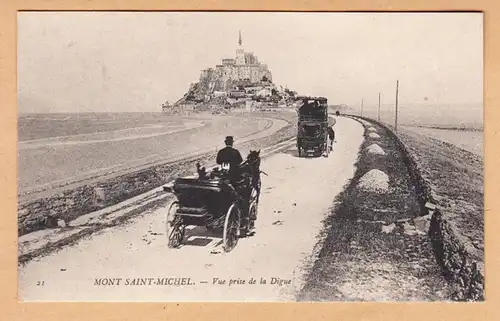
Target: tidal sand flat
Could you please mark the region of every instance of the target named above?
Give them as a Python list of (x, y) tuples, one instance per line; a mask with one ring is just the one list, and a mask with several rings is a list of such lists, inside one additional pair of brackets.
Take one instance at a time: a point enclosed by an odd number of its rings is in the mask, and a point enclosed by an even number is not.
[(406, 126), (407, 129), (423, 135), (429, 136), (444, 142), (450, 143), (458, 147), (473, 153), (479, 156), (483, 157), (483, 131), (473, 130), (448, 129), (432, 128), (410, 126)]
[(51, 185), (64, 180), (107, 172), (118, 167), (136, 166), (153, 161), (158, 161), (176, 155), (193, 152), (211, 146), (216, 149), (217, 145), (221, 148), (224, 135), (234, 135), (237, 139), (263, 130), (269, 126), (269, 120), (261, 118), (205, 117), (192, 117), (164, 116), (160, 114), (125, 113), (121, 114), (47, 115), (22, 117), (19, 123), (18, 164), (18, 186), (20, 194), (38, 187)]

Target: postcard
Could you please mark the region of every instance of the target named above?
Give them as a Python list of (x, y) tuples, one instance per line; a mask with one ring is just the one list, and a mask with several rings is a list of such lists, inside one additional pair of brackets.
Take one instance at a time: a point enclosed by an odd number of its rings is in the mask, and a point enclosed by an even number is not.
[(18, 11), (18, 143), (17, 195), (18, 199), (18, 292), (20, 301), (178, 302), (419, 301), (484, 301), (483, 46), (483, 17), (482, 13), (228, 12)]

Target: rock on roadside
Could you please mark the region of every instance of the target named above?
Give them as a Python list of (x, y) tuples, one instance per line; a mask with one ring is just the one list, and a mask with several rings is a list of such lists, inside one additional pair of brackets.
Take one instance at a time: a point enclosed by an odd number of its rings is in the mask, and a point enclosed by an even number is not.
[(379, 137), (381, 136), (376, 133), (371, 132), (368, 136), (371, 138), (375, 138), (376, 139), (381, 138)]
[(368, 122), (362, 119), (358, 119), (359, 122), (366, 126), (371, 126), (371, 123)]
[(367, 173), (359, 179), (358, 187), (362, 190), (372, 192), (380, 193), (384, 193), (388, 192), (389, 188), (389, 178), (387, 174), (377, 169), (372, 169)]
[(430, 227), (430, 223), (432, 215), (429, 214), (429, 215), (418, 217), (414, 219), (413, 220), (414, 226), (415, 224), (416, 229), (427, 233), (429, 231)]
[(366, 149), (369, 154), (380, 155), (387, 155), (385, 151), (378, 145), (377, 144), (373, 144), (369, 146)]

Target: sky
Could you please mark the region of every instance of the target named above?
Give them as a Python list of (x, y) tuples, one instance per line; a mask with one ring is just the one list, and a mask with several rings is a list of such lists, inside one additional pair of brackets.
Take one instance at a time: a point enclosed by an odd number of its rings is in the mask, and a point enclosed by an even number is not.
[(382, 93), (382, 105), (393, 105), (395, 100), (396, 80), (399, 80), (399, 103), (435, 106), (445, 105), (454, 106), (475, 104), (476, 108), (483, 108), (483, 16), (479, 13), (286, 13), (184, 12), (26, 12), (18, 14), (18, 88), (20, 113), (65, 112), (101, 112), (160, 111), (162, 102), (173, 102), (182, 97), (192, 83), (198, 81), (201, 70), (219, 64), (222, 58), (234, 58), (240, 29), (245, 51), (254, 52), (262, 63), (267, 63), (276, 84), (286, 86), (300, 94), (326, 96), (332, 104), (360, 105), (363, 98), (365, 108), (373, 108), (378, 102), (378, 92)]

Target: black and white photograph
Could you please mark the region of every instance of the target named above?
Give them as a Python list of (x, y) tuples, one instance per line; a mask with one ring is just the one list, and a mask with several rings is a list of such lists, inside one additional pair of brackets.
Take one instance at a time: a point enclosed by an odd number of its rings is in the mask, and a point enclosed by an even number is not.
[(18, 297), (19, 301), (170, 302), (303, 302), (484, 301), (483, 28), (482, 12), (386, 12), (24, 11), (17, 13), (17, 93), (18, 111), (17, 144)]

